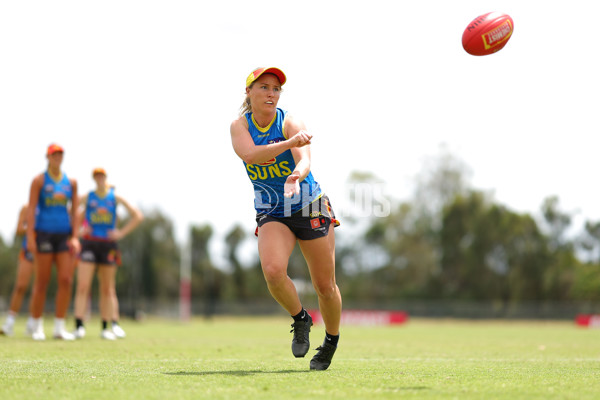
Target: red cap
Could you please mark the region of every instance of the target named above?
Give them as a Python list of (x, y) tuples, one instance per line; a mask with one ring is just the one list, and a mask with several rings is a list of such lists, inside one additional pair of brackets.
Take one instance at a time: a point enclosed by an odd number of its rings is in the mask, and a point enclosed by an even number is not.
[(267, 68), (263, 67), (258, 68), (251, 72), (246, 81), (246, 89), (263, 74), (266, 73), (271, 73), (277, 76), (279, 80), (281, 85), (284, 85), (286, 81), (286, 77), (284, 73), (280, 69), (272, 67)]
[(47, 155), (51, 155), (58, 152), (63, 152), (64, 154), (64, 149), (59, 145), (54, 143), (50, 145), (49, 146), (47, 149)]
[(107, 176), (107, 174), (104, 168), (99, 167), (94, 169), (93, 168), (92, 177), (93, 177), (98, 174), (102, 174), (106, 176)]

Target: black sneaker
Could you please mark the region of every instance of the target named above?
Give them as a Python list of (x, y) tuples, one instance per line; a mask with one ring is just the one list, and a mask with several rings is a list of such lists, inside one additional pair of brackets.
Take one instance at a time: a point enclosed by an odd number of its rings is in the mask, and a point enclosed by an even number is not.
[(337, 347), (332, 345), (328, 343), (324, 343), (317, 348), (318, 352), (312, 359), (310, 363), (310, 370), (326, 370), (331, 363), (332, 358), (337, 348)]
[(296, 321), (291, 325), (292, 329), (289, 333), (294, 333), (292, 344), (292, 351), (293, 355), (298, 358), (304, 357), (308, 351), (310, 346), (309, 337), (310, 329), (313, 324), (311, 316), (307, 313), (308, 317), (308, 321)]

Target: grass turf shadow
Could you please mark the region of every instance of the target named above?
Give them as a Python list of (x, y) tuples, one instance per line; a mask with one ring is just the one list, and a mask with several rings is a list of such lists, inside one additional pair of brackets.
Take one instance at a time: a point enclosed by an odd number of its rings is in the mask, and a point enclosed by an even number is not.
[(165, 375), (178, 376), (201, 376), (216, 375), (239, 376), (249, 376), (257, 374), (283, 374), (304, 373), (308, 373), (313, 371), (303, 369), (301, 370), (291, 370), (286, 370), (271, 371), (257, 370), (237, 370), (215, 371), (188, 371), (166, 372), (162, 373)]

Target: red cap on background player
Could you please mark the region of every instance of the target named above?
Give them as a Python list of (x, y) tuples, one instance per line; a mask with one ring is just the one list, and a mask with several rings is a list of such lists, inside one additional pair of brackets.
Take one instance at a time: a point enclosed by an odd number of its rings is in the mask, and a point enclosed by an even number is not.
[(101, 174), (107, 176), (107, 174), (104, 168), (99, 167), (94, 169), (93, 168), (92, 177), (94, 177), (96, 175)]
[(51, 155), (58, 152), (64, 153), (64, 149), (59, 145), (54, 143), (52, 144), (50, 144), (47, 149), (47, 155)]

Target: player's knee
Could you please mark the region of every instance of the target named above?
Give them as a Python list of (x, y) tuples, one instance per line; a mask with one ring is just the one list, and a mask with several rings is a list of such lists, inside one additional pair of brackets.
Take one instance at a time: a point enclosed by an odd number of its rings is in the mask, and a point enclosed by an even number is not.
[(114, 291), (112, 287), (109, 285), (100, 285), (100, 288), (99, 288), (101, 295), (108, 297), (112, 297), (114, 295)]
[(71, 276), (67, 275), (59, 275), (57, 281), (58, 286), (63, 288), (68, 287), (70, 288), (73, 280)]
[(28, 287), (27, 285), (19, 284), (18, 283), (15, 287), (15, 294), (22, 297), (23, 296), (26, 294)]
[(337, 287), (335, 281), (329, 280), (325, 280), (321, 281), (314, 282), (314, 287), (319, 297), (325, 299), (329, 299), (335, 297), (337, 292)]
[(49, 284), (50, 278), (45, 276), (39, 275), (34, 281), (34, 290), (45, 290)]
[(76, 294), (79, 296), (87, 297), (87, 296), (89, 292), (89, 286), (84, 284), (78, 283), (77, 286), (76, 290)]
[(274, 263), (267, 264), (263, 264), (262, 268), (265, 279), (269, 285), (275, 285), (285, 280), (287, 276), (285, 265), (281, 265)]

